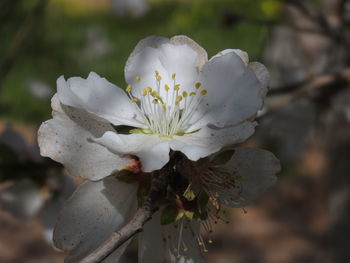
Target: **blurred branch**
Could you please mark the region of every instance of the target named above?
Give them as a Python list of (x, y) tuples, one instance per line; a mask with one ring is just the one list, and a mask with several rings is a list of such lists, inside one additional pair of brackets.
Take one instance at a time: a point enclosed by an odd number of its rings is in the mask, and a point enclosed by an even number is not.
[(95, 250), (89, 255), (82, 259), (79, 263), (94, 263), (101, 262), (132, 237), (143, 230), (143, 226), (152, 218), (153, 214), (159, 210), (159, 202), (164, 194), (170, 181), (171, 176), (173, 173), (176, 165), (182, 157), (176, 153), (172, 157), (168, 163), (160, 170), (153, 172), (151, 189), (142, 207), (138, 209), (133, 218), (122, 228), (112, 233), (109, 238), (105, 241)]
[(14, 36), (2, 62), (0, 65), (0, 90), (3, 82), (7, 75), (10, 71), (17, 57), (19, 52), (30, 32), (32, 28), (36, 23), (40, 15), (45, 8), (49, 0), (38, 0), (36, 5), (31, 12), (23, 22), (19, 29)]
[(350, 83), (350, 68), (346, 68), (337, 73), (321, 75), (302, 82), (274, 89), (269, 91), (268, 94), (269, 97), (275, 97), (272, 102), (268, 105), (265, 113), (258, 118), (260, 118), (265, 116), (289, 104), (299, 98), (303, 96), (308, 95), (316, 91), (322, 90), (323, 88), (331, 86), (334, 90), (334, 86), (341, 86), (342, 83)]

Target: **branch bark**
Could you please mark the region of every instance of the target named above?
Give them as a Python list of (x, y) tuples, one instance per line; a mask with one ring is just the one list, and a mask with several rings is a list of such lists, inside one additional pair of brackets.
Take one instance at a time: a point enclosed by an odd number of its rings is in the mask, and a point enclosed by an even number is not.
[(96, 249), (89, 255), (82, 259), (79, 263), (95, 263), (103, 261), (105, 259), (128, 240), (143, 230), (143, 226), (152, 218), (153, 214), (159, 210), (159, 202), (166, 192), (167, 187), (170, 181), (171, 176), (174, 172), (174, 170), (181, 157), (180, 155), (174, 154), (166, 166), (160, 170), (153, 172), (152, 177), (151, 189), (142, 207), (138, 209), (132, 220), (119, 230), (113, 232), (107, 240), (106, 240)]
[(259, 119), (287, 105), (301, 97), (309, 94), (317, 90), (319, 90), (327, 86), (332, 85), (338, 83), (344, 83), (342, 82), (350, 83), (350, 67), (344, 69), (337, 73), (321, 75), (294, 85), (290, 85), (285, 87), (277, 88), (275, 90), (271, 90), (268, 94), (269, 98), (273, 97), (272, 101), (265, 107), (267, 108), (266, 112), (261, 115)]

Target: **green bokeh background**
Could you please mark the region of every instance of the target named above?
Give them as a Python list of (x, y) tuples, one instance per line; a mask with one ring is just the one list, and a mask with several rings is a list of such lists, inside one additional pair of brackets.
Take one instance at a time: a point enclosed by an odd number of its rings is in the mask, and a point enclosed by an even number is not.
[[(13, 120), (33, 124), (38, 124), (50, 117), (50, 98), (38, 99), (28, 90), (28, 82), (32, 80), (39, 80), (48, 84), (53, 94), (56, 90), (55, 81), (61, 74), (66, 77), (77, 76), (86, 77), (90, 71), (94, 71), (121, 87), (125, 87), (123, 69), (128, 56), (138, 41), (149, 35), (160, 35), (168, 37), (179, 34), (184, 34), (195, 40), (207, 50), (209, 57), (226, 48), (237, 48), (247, 50), (252, 60), (261, 60), (262, 49), (269, 33), (269, 28), (262, 24), (245, 22), (235, 18), (232, 14), (237, 14), (256, 19), (277, 19), (280, 12), (280, 2), (275, 0), (193, 0), (179, 1), (154, 0), (150, 2), (150, 9), (147, 14), (139, 18), (128, 16), (119, 17), (109, 8), (104, 6), (100, 8), (90, 9), (77, 1), (69, 0), (51, 0), (32, 28), (16, 54), (14, 64), (5, 79), (1, 80), (0, 99), (0, 118), (4, 120)], [(4, 20), (0, 28), (1, 39), (0, 48), (0, 61), (8, 52), (16, 32), (21, 29), (26, 18), (32, 11), (38, 0), (21, 0), (14, 4), (10, 4), (11, 0), (3, 0), (1, 8)], [(101, 55), (95, 54), (90, 48), (89, 34), (95, 34), (95, 41), (103, 41), (107, 42), (108, 50)]]

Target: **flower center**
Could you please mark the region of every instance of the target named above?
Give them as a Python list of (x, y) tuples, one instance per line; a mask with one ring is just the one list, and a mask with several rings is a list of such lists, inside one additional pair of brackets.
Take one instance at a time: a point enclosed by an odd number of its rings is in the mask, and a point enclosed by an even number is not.
[[(201, 83), (199, 82), (195, 83), (191, 91), (182, 88), (179, 83), (176, 82), (176, 75), (174, 72), (171, 77), (173, 84), (162, 83), (162, 78), (158, 71), (155, 71), (155, 89), (149, 86), (145, 87), (140, 90), (140, 96), (136, 97), (132, 94), (132, 86), (129, 84), (125, 91), (127, 92), (131, 101), (134, 102), (144, 121), (148, 128), (147, 130), (143, 130), (143, 132), (157, 134), (166, 137), (171, 137), (175, 135), (184, 135), (190, 124), (191, 118), (200, 104), (207, 92), (206, 90), (201, 88)], [(141, 82), (140, 76), (135, 77), (136, 82)]]

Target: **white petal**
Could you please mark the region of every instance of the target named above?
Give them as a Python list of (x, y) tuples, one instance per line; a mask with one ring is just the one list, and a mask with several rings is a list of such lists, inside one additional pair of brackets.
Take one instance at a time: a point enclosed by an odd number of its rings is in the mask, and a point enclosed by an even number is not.
[[(176, 73), (176, 84), (180, 84), (181, 87), (187, 90), (192, 89), (196, 80), (197, 80), (198, 72), (203, 65), (207, 60), (206, 53), (198, 44), (186, 37), (182, 36), (177, 36), (169, 40), (159, 37), (153, 37), (143, 40), (137, 46), (129, 58), (125, 70), (125, 76), (126, 80), (133, 88), (133, 94), (138, 97), (140, 97), (141, 90), (149, 86), (156, 90), (156, 84), (155, 71), (158, 71), (162, 78), (161, 83), (160, 95), (165, 99), (168, 95), (163, 88), (166, 83), (170, 87), (174, 87), (174, 82), (172, 79), (172, 74)], [(141, 81), (136, 81), (136, 76), (140, 76)], [(172, 93), (173, 89), (168, 92), (170, 98)]]
[(55, 224), (56, 224), (59, 213), (64, 203), (72, 194), (75, 190), (76, 186), (72, 178), (66, 175), (62, 175), (60, 176), (56, 176), (50, 179), (50, 183), (55, 186), (55, 193), (47, 202), (41, 214), (41, 218), (43, 225), (44, 230), (43, 233), (45, 240), (48, 244), (52, 245), (53, 239), (53, 232)]
[(83, 109), (104, 119), (107, 120), (115, 125), (127, 125), (137, 127), (144, 127), (142, 119), (139, 115), (134, 104), (130, 100), (124, 91), (93, 72), (91, 72), (86, 80), (79, 77), (71, 77), (66, 82), (62, 75), (57, 81), (57, 90), (60, 102), (66, 105), (78, 108)]
[(223, 166), (235, 175), (241, 177), (240, 184), (240, 189), (231, 189), (230, 195), (233, 197), (238, 196), (239, 198), (228, 204), (234, 207), (242, 207), (250, 204), (255, 200), (269, 187), (275, 183), (277, 179), (275, 175), (281, 169), (279, 160), (270, 152), (260, 149), (236, 148), (234, 153), (230, 161)]
[(157, 212), (150, 221), (146, 223), (144, 227), (142, 232), (138, 235), (139, 241), (139, 246), (138, 251), (139, 263), (163, 263), (166, 257), (165, 252), (166, 252), (165, 247), (166, 244), (164, 240), (164, 236), (162, 232), (162, 227), (160, 224), (160, 212)]
[(249, 57), (248, 53), (239, 49), (225, 49), (217, 54), (211, 58), (211, 60), (217, 57), (219, 57), (223, 55), (225, 55), (229, 53), (233, 52), (237, 55), (239, 56), (246, 66), (248, 66), (249, 62)]
[(263, 104), (262, 91), (263, 87), (252, 69), (246, 66), (240, 57), (234, 52), (228, 52), (228, 53), (211, 59), (204, 67), (199, 78), (203, 88), (207, 90), (207, 93), (198, 107), (191, 120), (192, 127), (189, 129), (194, 130), (204, 126), (208, 123), (220, 127), (234, 125), (255, 116), (256, 112), (261, 108)]
[(258, 79), (261, 83), (263, 87), (262, 90), (262, 95), (265, 96), (268, 90), (267, 89), (269, 83), (270, 75), (266, 67), (262, 64), (258, 62), (252, 62), (247, 66), (250, 68), (254, 71)]
[(49, 157), (58, 162), (62, 163), (71, 174), (92, 180), (98, 180), (127, 165), (130, 158), (119, 156), (110, 152), (104, 147), (90, 141), (93, 138), (100, 137), (107, 131), (114, 130), (110, 125), (95, 119), (89, 114), (81, 110), (72, 108), (61, 104), (56, 94), (52, 99), (53, 119), (47, 121), (42, 124), (38, 132), (38, 139), (41, 155)]
[[(181, 251), (180, 257), (174, 253), (173, 247), (169, 249), (171, 263), (205, 263), (206, 261), (203, 256), (195, 236), (193, 236), (191, 231), (189, 229), (184, 229), (182, 234), (181, 239), (186, 245), (187, 250), (189, 251), (185, 252)], [(165, 233), (171, 237), (176, 247), (178, 239), (181, 237), (180, 236), (179, 228), (175, 228), (171, 225), (165, 227)], [(190, 221), (191, 228), (194, 233), (199, 233), (200, 225), (199, 221)]]
[(191, 160), (195, 161), (199, 159), (207, 156), (218, 151), (223, 147), (243, 142), (252, 135), (257, 124), (256, 122), (248, 122), (248, 121), (235, 126), (221, 129), (215, 128), (204, 127), (199, 131), (189, 135), (179, 136), (174, 136), (174, 139), (170, 141), (170, 146), (173, 150), (182, 152)]
[(40, 190), (39, 186), (31, 181), (27, 180), (23, 180), (18, 182), (0, 191), (0, 208), (5, 210), (9, 212), (20, 219), (28, 220), (38, 215), (44, 204), (47, 198)]
[(169, 160), (169, 144), (167, 140), (161, 140), (158, 136), (154, 135), (136, 134), (125, 135), (114, 132), (106, 132), (102, 137), (94, 140), (96, 142), (106, 147), (111, 151), (117, 154), (126, 154), (135, 155), (140, 158), (142, 166), (142, 170), (145, 172), (150, 172), (162, 168)]
[[(81, 185), (79, 187), (72, 196), (65, 204), (60, 215), (54, 231), (54, 244), (59, 248), (70, 253), (66, 261), (69, 262), (77, 262), (99, 246), (114, 230), (119, 228), (129, 221), (136, 211), (136, 186), (123, 183), (112, 177), (96, 182), (87, 181)], [(125, 246), (117, 250), (103, 262), (118, 262), (119, 258), (124, 251)]]

